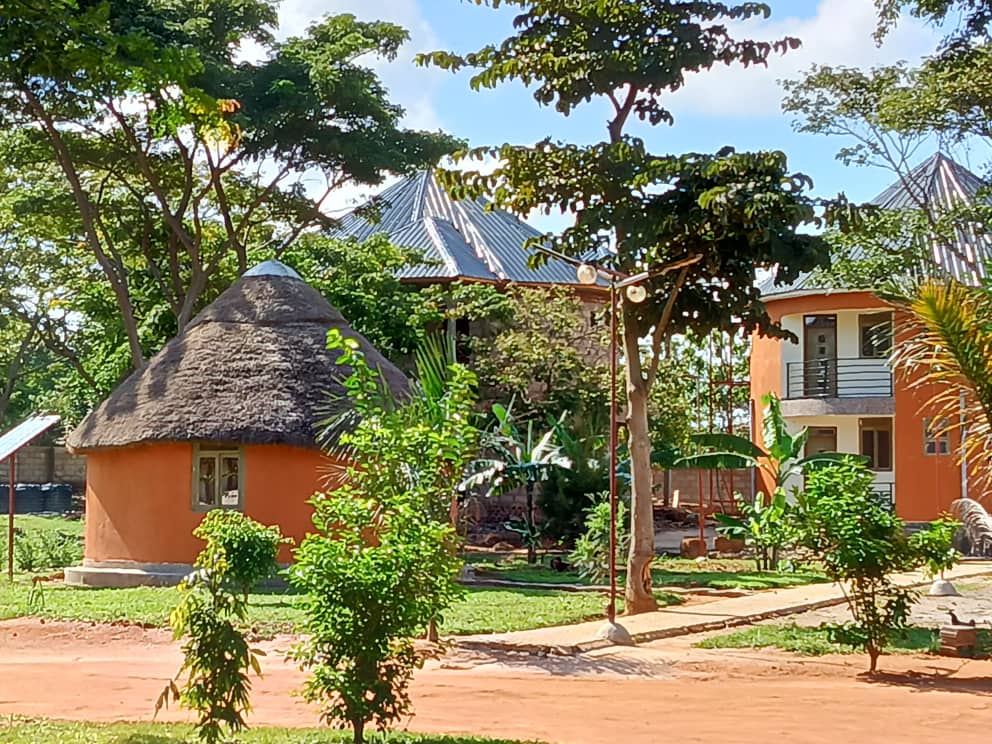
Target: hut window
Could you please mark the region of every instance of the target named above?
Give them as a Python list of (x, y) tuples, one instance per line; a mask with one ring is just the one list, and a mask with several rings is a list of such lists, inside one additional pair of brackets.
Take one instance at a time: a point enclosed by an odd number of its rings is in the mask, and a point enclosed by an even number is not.
[(194, 510), (201, 511), (217, 508), (236, 509), (243, 509), (244, 478), (243, 453), (237, 450), (210, 450), (197, 447), (194, 452), (193, 505)]

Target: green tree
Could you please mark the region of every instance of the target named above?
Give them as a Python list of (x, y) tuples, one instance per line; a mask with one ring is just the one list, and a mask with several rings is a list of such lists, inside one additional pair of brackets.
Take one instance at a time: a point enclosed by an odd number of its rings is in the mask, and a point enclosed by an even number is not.
[[(421, 56), (419, 62), (453, 70), (473, 67), (472, 88), (492, 88), (511, 80), (530, 85), (539, 104), (552, 106), (565, 117), (585, 103), (605, 103), (610, 109), (606, 141), (586, 146), (545, 140), (532, 147), (508, 145), (474, 151), (476, 157), (492, 156), (501, 164), (492, 172), (447, 173), (446, 180), (456, 198), (488, 193), (497, 205), (519, 215), (558, 209), (575, 215), (575, 224), (548, 240), (556, 249), (573, 256), (585, 255), (606, 236), (616, 248), (615, 269), (630, 274), (648, 270), (647, 301), (639, 304), (623, 299), (622, 310), (630, 456), (632, 460), (632, 535), (625, 596), (628, 613), (655, 609), (650, 570), (654, 555), (651, 459), (648, 405), (666, 340), (691, 328), (703, 334), (740, 325), (749, 330), (777, 332), (753, 288), (756, 268), (769, 268), (785, 283), (826, 258), (821, 238), (797, 233), (799, 227), (816, 222), (816, 207), (806, 195), (809, 179), (788, 172), (785, 156), (780, 152), (740, 153), (728, 147), (714, 154), (659, 155), (649, 151), (645, 142), (630, 131), (637, 120), (653, 125), (673, 121), (664, 96), (684, 85), (687, 73), (704, 71), (716, 64), (763, 64), (772, 53), (799, 45), (794, 38), (768, 43), (733, 38), (724, 24), (770, 13), (762, 3), (670, 2), (615, 0), (579, 4), (550, 0), (506, 0), (492, 5), (518, 7), (513, 34), (503, 42), (465, 55), (437, 52)], [(647, 354), (641, 357), (641, 338), (652, 339)]]
[(198, 714), (197, 734), (201, 741), (211, 744), (223, 740), (225, 727), (230, 735), (246, 728), (244, 717), (250, 711), (251, 671), (261, 675), (259, 659), (265, 653), (250, 646), (243, 630), (248, 622), (248, 591), (259, 582), (273, 575), (277, 569), (276, 559), (280, 545), (285, 542), (277, 527), (265, 527), (238, 512), (215, 510), (208, 513), (192, 534), (206, 541), (206, 546), (197, 558), (193, 572), (178, 585), (181, 599), (169, 618), (176, 639), (183, 639), (184, 662), (177, 677), (187, 676), (181, 690), (173, 680), (168, 684), (156, 703), (156, 713), (173, 699)]
[(892, 355), (893, 367), (911, 389), (918, 390), (924, 402), (923, 408), (936, 424), (934, 434), (941, 435), (956, 432), (963, 440), (957, 456), (966, 460), (978, 491), (992, 483), (992, 308), (992, 292), (989, 288), (968, 286), (956, 281), (923, 280), (918, 282), (908, 281), (885, 293), (884, 297), (902, 311), (899, 342)]
[[(475, 400), (475, 376), (458, 364), (444, 365), (443, 355), (426, 351), (420, 354), (420, 375), (413, 391), (386, 391), (376, 371), (369, 368), (356, 342), (331, 331), (327, 345), (341, 352), (340, 362), (353, 370), (344, 383), (355, 417), (333, 420), (328, 433), (349, 459), (340, 486), (314, 498), (314, 530), (295, 552), (296, 561), (289, 574), (290, 582), (308, 593), (304, 602), (306, 638), (294, 651), (294, 657), (310, 675), (303, 690), (304, 698), (321, 706), (323, 719), (331, 724), (351, 726), (356, 744), (364, 741), (365, 729), (371, 722), (382, 728), (410, 711), (408, 687), (413, 672), (425, 659), (411, 640), (438, 619), (459, 593), (455, 579), (461, 564), (456, 554), (457, 539), (448, 510), (463, 467), (475, 453), (479, 436), (472, 417)], [(350, 430), (340, 429), (348, 421)]]
[(845, 596), (852, 615), (852, 622), (833, 628), (834, 640), (864, 649), (870, 659), (869, 673), (877, 672), (877, 662), (892, 633), (905, 627), (918, 592), (895, 582), (892, 574), (913, 570), (937, 560), (946, 567), (954, 532), (942, 521), (909, 537), (901, 520), (880, 504), (873, 494), (874, 476), (863, 464), (843, 463), (812, 471), (800, 501), (799, 537), (801, 543), (819, 557), (829, 578), (844, 583), (847, 588)]
[[(145, 281), (181, 331), (199, 308), (214, 276), (244, 272), (250, 247), (263, 246), (278, 256), (306, 230), (332, 224), (320, 209), (329, 194), (346, 184), (379, 184), (388, 173), (402, 173), (433, 163), (456, 144), (447, 136), (404, 130), (398, 125), (404, 111), (391, 102), (367, 59), (393, 58), (408, 34), (391, 23), (361, 22), (349, 15), (328, 16), (299, 37), (274, 41), (275, 5), (267, 0), (108, 0), (96, 3), (61, 0), (44, 4), (15, 0), (5, 4), (0, 40), (0, 122), (5, 130), (22, 136), (19, 164), (21, 183), (54, 184), (50, 198), (64, 218), (56, 234), (44, 236), (55, 246), (67, 241), (84, 249), (88, 263), (96, 263), (116, 305), (131, 367), (141, 366), (146, 354), (140, 327), (150, 319), (137, 308)], [(261, 45), (260, 62), (238, 59), (239, 50), (249, 42)], [(304, 179), (321, 176), (323, 185), (315, 196), (306, 196)]]
[(518, 420), (537, 420), (556, 419), (567, 411), (571, 420), (585, 415), (596, 416), (608, 406), (606, 383), (608, 379), (608, 341), (605, 322), (595, 310), (588, 309), (569, 287), (534, 288), (511, 286), (506, 295), (509, 311), (503, 319), (494, 319), (491, 333), (484, 333), (471, 340), (472, 363), (491, 399), (514, 400), (514, 413)]

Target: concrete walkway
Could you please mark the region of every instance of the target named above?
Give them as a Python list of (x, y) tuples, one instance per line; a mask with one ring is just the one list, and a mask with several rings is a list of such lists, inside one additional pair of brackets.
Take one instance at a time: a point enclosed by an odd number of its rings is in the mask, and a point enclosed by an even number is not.
[[(716, 600), (695, 605), (667, 607), (656, 612), (617, 618), (637, 643), (737, 626), (840, 604), (845, 602), (841, 586), (831, 583), (755, 592), (746, 596)], [(598, 620), (580, 624), (498, 634), (466, 636), (449, 639), (457, 646), (514, 652), (570, 654), (579, 653), (609, 646), (609, 642), (597, 637), (605, 622)], [(992, 573), (992, 561), (967, 561), (944, 575), (951, 581)], [(897, 582), (902, 585), (929, 585), (929, 580), (920, 572), (897, 575)]]

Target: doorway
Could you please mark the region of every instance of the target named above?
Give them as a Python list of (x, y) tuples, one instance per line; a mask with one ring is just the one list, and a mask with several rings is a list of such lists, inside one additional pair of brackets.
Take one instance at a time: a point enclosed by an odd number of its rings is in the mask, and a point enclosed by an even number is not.
[(809, 315), (804, 317), (804, 397), (837, 397), (837, 315)]

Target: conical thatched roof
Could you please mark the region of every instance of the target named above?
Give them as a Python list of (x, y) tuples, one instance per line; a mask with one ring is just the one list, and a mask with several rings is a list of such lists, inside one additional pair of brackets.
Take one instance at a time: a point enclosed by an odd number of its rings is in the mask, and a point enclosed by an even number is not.
[(286, 265), (269, 260), (246, 273), (194, 319), (182, 334), (173, 339), (140, 370), (131, 375), (67, 437), (67, 444), (73, 452), (153, 442), (186, 441), (239, 444), (281, 444), (316, 448), (316, 424), (328, 415), (329, 394), (343, 393), (339, 380), (349, 372), (336, 364), (337, 353), (325, 349), (327, 330), (337, 328), (360, 341), (370, 366), (378, 367), (394, 393), (407, 389), (407, 378), (349, 326), (342, 315)]

